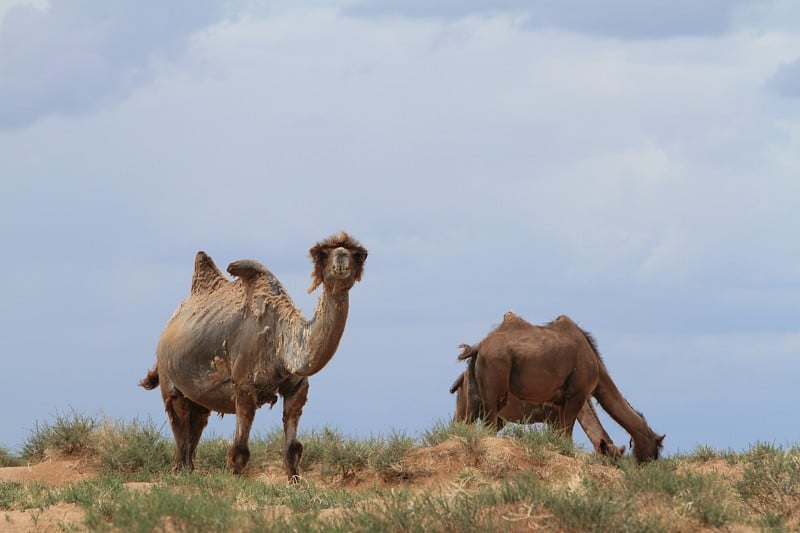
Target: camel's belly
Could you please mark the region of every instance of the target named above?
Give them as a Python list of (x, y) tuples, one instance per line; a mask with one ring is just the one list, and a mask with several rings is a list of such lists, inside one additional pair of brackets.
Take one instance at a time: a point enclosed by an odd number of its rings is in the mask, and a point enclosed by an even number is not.
[(518, 358), (509, 377), (509, 391), (518, 398), (526, 402), (548, 402), (559, 404), (571, 397), (579, 395), (584, 396), (590, 394), (594, 389), (597, 383), (599, 371), (594, 359), (585, 360), (568, 357), (544, 357), (540, 359), (519, 361), (523, 358)]

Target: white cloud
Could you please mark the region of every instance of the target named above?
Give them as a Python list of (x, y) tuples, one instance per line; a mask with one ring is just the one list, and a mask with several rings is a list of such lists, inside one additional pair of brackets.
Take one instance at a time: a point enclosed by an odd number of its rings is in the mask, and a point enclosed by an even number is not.
[(0, 111), (0, 128), (12, 128), (26, 125), (52, 113), (79, 113), (93, 110), (104, 104), (122, 99), (134, 88), (152, 79), (154, 61), (159, 58), (169, 58), (180, 52), (187, 36), (225, 16), (226, 8), (215, 2), (174, 3), (166, 11), (160, 3), (147, 1), (97, 5), (79, 2), (15, 2), (4, 7), (0, 29)]
[(788, 97), (800, 97), (800, 59), (793, 60), (793, 62), (781, 65), (769, 81), (769, 86), (780, 95)]
[(438, 17), (450, 19), (474, 15), (494, 14), (499, 12), (525, 14), (528, 20), (525, 26), (535, 30), (543, 28), (554, 28), (594, 35), (615, 37), (625, 39), (658, 39), (691, 35), (720, 35), (731, 29), (732, 15), (738, 3), (721, 0), (694, 2), (690, 0), (664, 0), (641, 2), (634, 0), (624, 0), (600, 3), (589, 0), (569, 0), (560, 2), (507, 0), (495, 1), (490, 3), (458, 0), (432, 2), (371, 0), (353, 3), (345, 12), (357, 16), (383, 16), (397, 14), (410, 17)]

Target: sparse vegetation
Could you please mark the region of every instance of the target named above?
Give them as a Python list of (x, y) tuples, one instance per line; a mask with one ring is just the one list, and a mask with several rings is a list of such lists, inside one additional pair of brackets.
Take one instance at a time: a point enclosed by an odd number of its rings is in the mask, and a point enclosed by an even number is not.
[(53, 422), (45, 423), (35, 422), (34, 427), (30, 431), (29, 437), (22, 447), (22, 457), (30, 461), (41, 461), (50, 454), (57, 453), (62, 455), (71, 456), (93, 451), (94, 432), (97, 426), (96, 420), (90, 417), (71, 410), (66, 413), (56, 412)]
[(106, 422), (96, 434), (94, 441), (95, 450), (105, 471), (143, 475), (165, 471), (170, 467), (173, 449), (172, 445), (164, 436), (151, 419), (144, 422), (136, 420), (132, 422), (116, 421)]
[(741, 457), (744, 465), (743, 474), (736, 487), (747, 505), (764, 517), (769, 524), (781, 523), (800, 512), (800, 448), (793, 446), (787, 449), (772, 444), (756, 443)]
[[(48, 509), (75, 509), (77, 518), (70, 520), (55, 512), (55, 530), (188, 531), (376, 531), (493, 531), (537, 528), (559, 531), (668, 531), (752, 529), (797, 530), (800, 525), (800, 448), (758, 443), (742, 454), (698, 446), (691, 454), (669, 457), (640, 466), (629, 456), (616, 462), (579, 449), (557, 432), (530, 426), (508, 426), (498, 437), (480, 426), (437, 422), (417, 439), (399, 432), (366, 438), (349, 437), (330, 427), (300, 435), (306, 449), (301, 466), (304, 477), (296, 486), (287, 483), (282, 465), (282, 432), (278, 430), (251, 438), (253, 460), (242, 476), (230, 475), (224, 461), (231, 441), (213, 436), (200, 442), (196, 472), (171, 472), (172, 441), (151, 421), (100, 421), (72, 412), (56, 415), (52, 422), (37, 424), (22, 448), (22, 457), (32, 468), (43, 459), (70, 458), (93, 466), (92, 475), (56, 483), (33, 481), (0, 481), (0, 514), (10, 526), (38, 528), (48, 519)], [(3, 448), (0, 453), (3, 466), (14, 466), (19, 460)]]
[(4, 447), (0, 445), (0, 467), (4, 467), (17, 466), (21, 463), (20, 459), (14, 456), (11, 451)]

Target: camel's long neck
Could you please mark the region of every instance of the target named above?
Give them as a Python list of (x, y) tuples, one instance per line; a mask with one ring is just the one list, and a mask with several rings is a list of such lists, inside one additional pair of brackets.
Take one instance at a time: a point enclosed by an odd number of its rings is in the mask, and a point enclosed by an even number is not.
[(302, 320), (289, 329), (284, 337), (283, 350), (283, 359), (288, 370), (293, 374), (301, 376), (309, 376), (315, 374), (327, 364), (335, 353), (345, 328), (349, 307), (349, 297), (347, 292), (340, 295), (334, 295), (329, 289), (324, 287), (322, 296), (317, 306), (314, 316), (310, 321)]
[(641, 415), (634, 410), (621, 394), (612, 380), (604, 365), (600, 363), (600, 379), (594, 394), (600, 404), (607, 413), (629, 433), (635, 442), (639, 439), (654, 439), (654, 433)]

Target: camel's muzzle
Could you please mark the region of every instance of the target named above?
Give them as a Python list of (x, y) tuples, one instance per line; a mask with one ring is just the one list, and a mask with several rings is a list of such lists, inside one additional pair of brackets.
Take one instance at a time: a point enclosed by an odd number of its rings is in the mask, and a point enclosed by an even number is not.
[(344, 248), (340, 247), (333, 251), (333, 256), (331, 264), (331, 273), (335, 276), (343, 279), (349, 277), (351, 271), (350, 264), (350, 257), (348, 251)]

